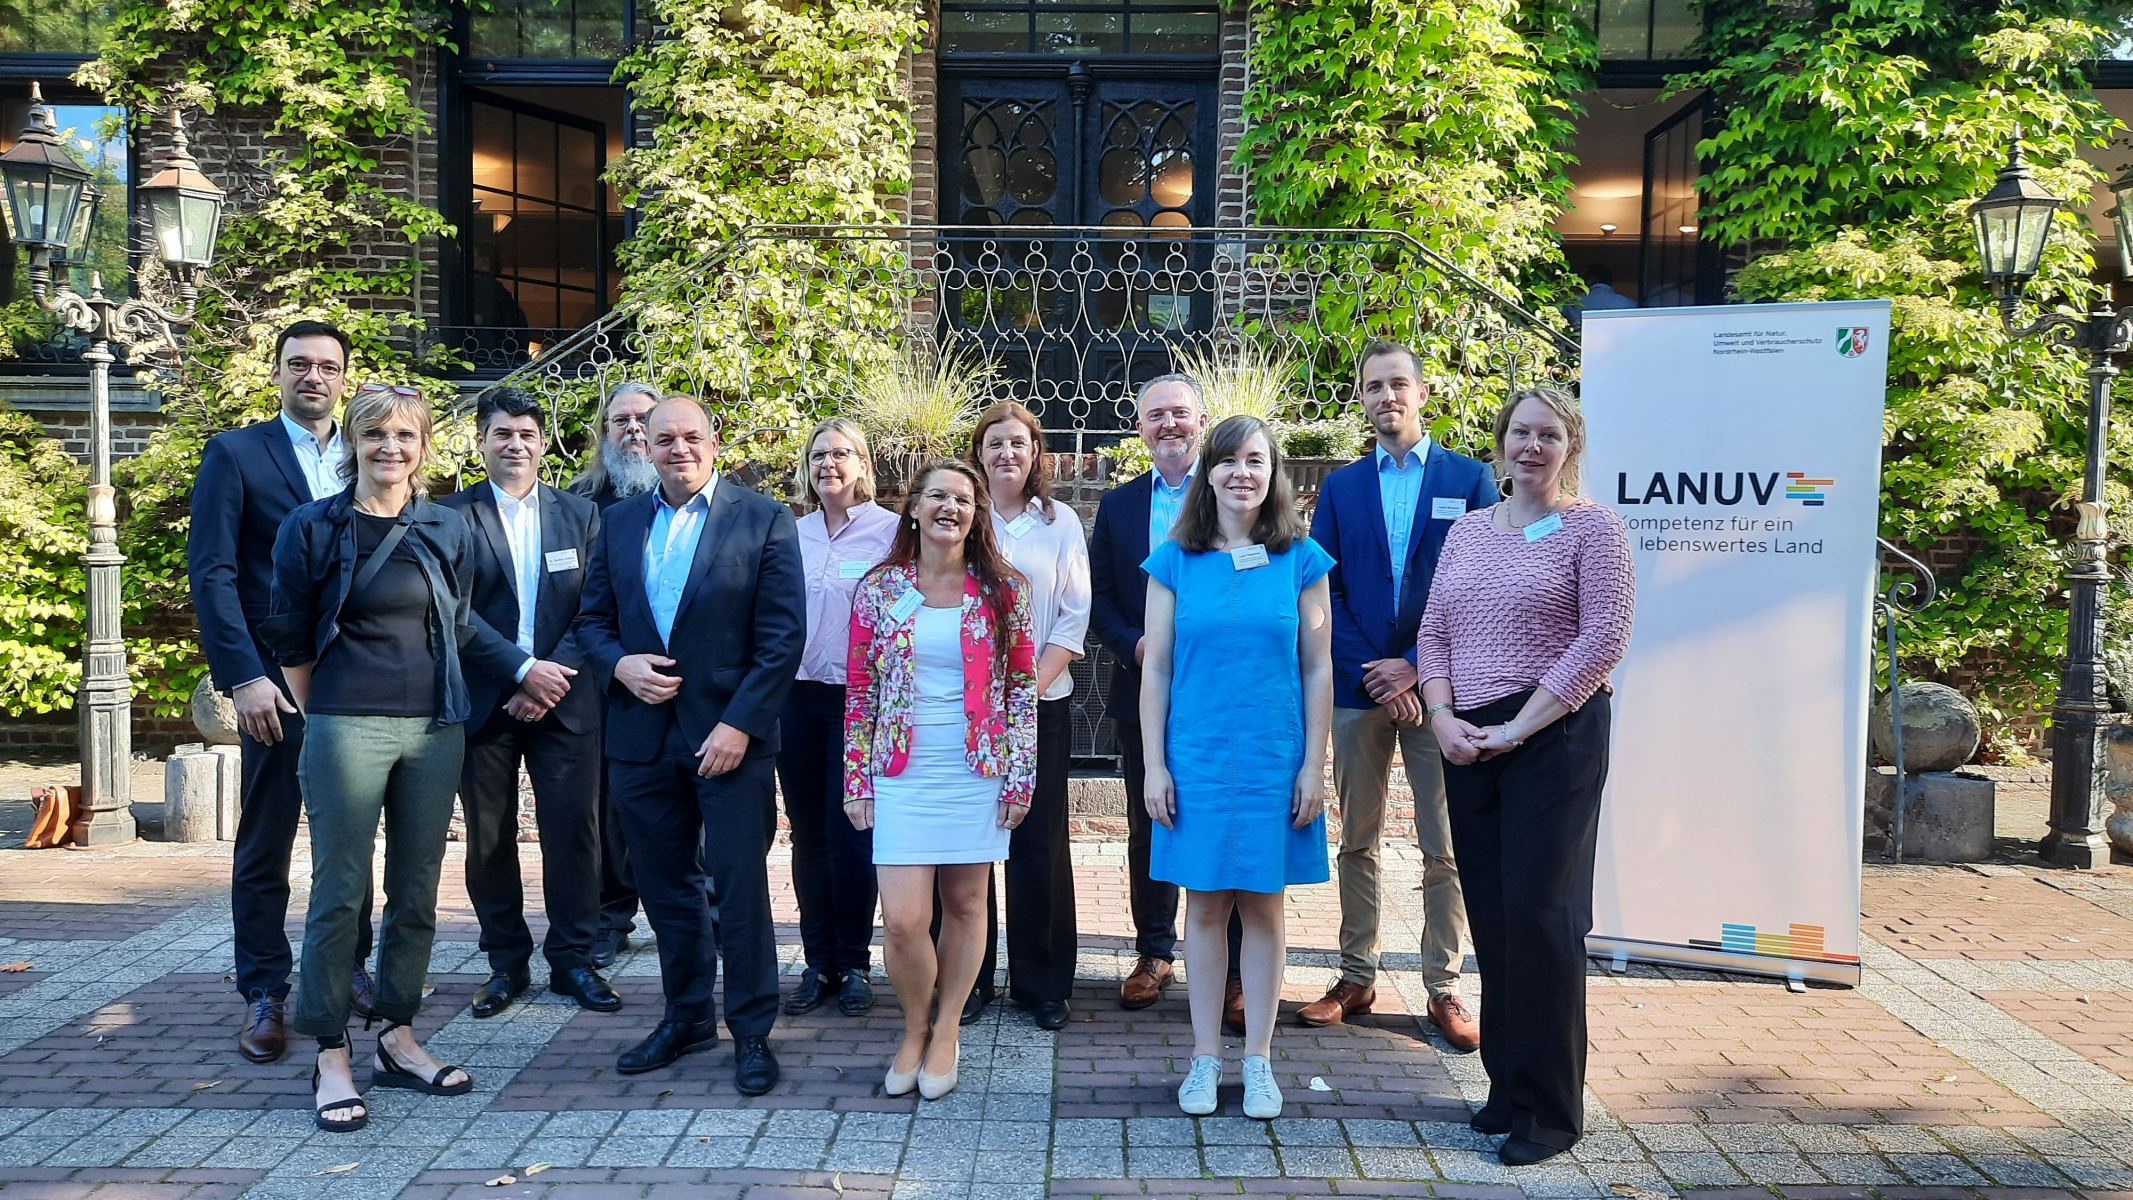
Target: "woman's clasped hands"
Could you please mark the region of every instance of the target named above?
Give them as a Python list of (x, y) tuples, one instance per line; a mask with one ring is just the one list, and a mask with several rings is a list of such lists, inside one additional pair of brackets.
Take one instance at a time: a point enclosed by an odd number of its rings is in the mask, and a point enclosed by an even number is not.
[(1506, 725), (1478, 727), (1460, 718), (1447, 708), (1437, 713), (1432, 719), (1432, 728), (1444, 758), (1456, 765), (1462, 766), (1485, 760), (1515, 748), (1517, 743), (1510, 739)]

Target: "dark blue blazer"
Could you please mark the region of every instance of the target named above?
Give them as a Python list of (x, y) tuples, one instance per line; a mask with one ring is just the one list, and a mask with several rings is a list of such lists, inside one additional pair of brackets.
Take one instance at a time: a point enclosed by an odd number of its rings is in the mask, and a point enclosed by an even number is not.
[[(484, 661), (512, 663), (510, 674), (497, 674), (470, 662), (467, 680), (471, 706), (470, 730), (479, 728), (517, 691), (516, 672), (532, 656), (583, 671), (584, 657), (570, 629), (577, 614), (592, 544), (600, 524), (599, 512), (591, 500), (540, 483), (542, 554), (574, 549), (578, 566), (564, 571), (547, 571), (545, 558), (538, 576), (533, 655), (529, 656), (516, 643), (521, 607), (508, 536), (498, 512), (494, 486), (485, 480), (437, 502), (458, 511), (474, 528), (468, 571), (474, 640), (485, 650)], [(589, 676), (580, 675), (553, 713), (565, 730), (580, 734), (596, 731), (601, 713), (600, 690)]]
[[(624, 762), (653, 762), (661, 753), (669, 721), (678, 721), (690, 747), (700, 746), (717, 724), (724, 723), (751, 735), (750, 756), (777, 753), (778, 717), (798, 668), (806, 637), (804, 574), (795, 521), (788, 508), (728, 480), (716, 485), (672, 629), (672, 646), (661, 641), (644, 586), (644, 548), (655, 511), (656, 492), (624, 499), (607, 510), (593, 544), (574, 632), (595, 682), (608, 698), (604, 743), (608, 757)], [(619, 659), (633, 653), (660, 654), (677, 661), (664, 671), (684, 680), (673, 702), (649, 706), (611, 678)]]
[(1090, 620), (1100, 642), (1111, 650), (1115, 661), (1110, 681), (1108, 715), (1122, 724), (1139, 725), (1138, 700), (1141, 676), (1134, 651), (1143, 635), (1148, 577), (1141, 567), (1151, 550), (1148, 531), (1154, 474), (1151, 470), (1107, 492), (1100, 501), (1089, 546), (1093, 595)]
[(279, 415), (272, 419), (218, 434), (206, 443), (192, 495), (187, 550), (191, 601), (215, 688), (226, 693), (261, 676), (276, 675), (253, 630), (269, 616), (275, 539), (287, 514), (313, 498)]
[(1356, 462), (1332, 472), (1323, 483), (1311, 527), (1311, 536), (1337, 560), (1329, 575), (1336, 706), (1368, 709), (1376, 705), (1362, 686), (1362, 663), (1397, 656), (1416, 661), (1418, 627), (1450, 519), (1432, 519), (1433, 499), (1460, 498), (1468, 511), (1489, 506), (1499, 499), (1492, 469), (1481, 461), (1447, 450), (1432, 438), (1414, 518), (1421, 528), (1410, 533), (1407, 562), (1399, 565), (1402, 575), (1398, 611), (1394, 612), (1389, 538), (1379, 486), (1375, 448)]

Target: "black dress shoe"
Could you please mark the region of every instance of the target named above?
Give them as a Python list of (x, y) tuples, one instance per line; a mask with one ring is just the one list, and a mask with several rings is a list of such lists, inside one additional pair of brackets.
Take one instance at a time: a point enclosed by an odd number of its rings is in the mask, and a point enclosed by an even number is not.
[(352, 970), (350, 990), (350, 1006), (354, 1015), (368, 1021), (380, 1019), (375, 1007), (375, 985), (365, 966), (358, 965)]
[(1485, 1105), (1484, 1108), (1476, 1112), (1470, 1120), (1470, 1128), (1479, 1133), (1489, 1136), (1498, 1136), (1509, 1133), (1514, 1121), (1509, 1114)]
[(765, 1036), (748, 1036), (736, 1038), (735, 1059), (735, 1077), (737, 1090), (742, 1094), (750, 1097), (766, 1094), (777, 1084), (780, 1076), (780, 1067)]
[(589, 967), (575, 967), (559, 974), (552, 974), (550, 989), (555, 994), (569, 996), (584, 1010), (604, 1013), (617, 1011), (621, 1006), (621, 998), (604, 979)]
[(1064, 1000), (1042, 1002), (1034, 1008), (1034, 1020), (1038, 1028), (1050, 1031), (1057, 1031), (1064, 1028), (1068, 1021), (1071, 1011), (1069, 1002)]
[(1563, 1152), (1562, 1148), (1552, 1147), (1526, 1138), (1512, 1137), (1506, 1140), (1499, 1149), (1500, 1162), (1510, 1166), (1528, 1165), (1544, 1161)]
[(847, 1017), (856, 1017), (863, 1015), (873, 1007), (875, 999), (866, 970), (852, 968), (843, 971), (837, 1001), (839, 1010)]
[(591, 965), (596, 969), (605, 969), (611, 967), (619, 954), (628, 950), (631, 944), (627, 930), (600, 929), (597, 933), (589, 954)]
[(671, 1065), (684, 1055), (712, 1046), (718, 1041), (717, 1022), (713, 1020), (700, 1023), (664, 1021), (645, 1039), (618, 1058), (617, 1070), (625, 1074), (636, 1074), (658, 1069)]
[(514, 977), (505, 972), (496, 972), (474, 991), (470, 1005), (471, 1014), (478, 1019), (492, 1017), (501, 1013), (529, 986), (530, 980), (525, 977)]
[(968, 996), (960, 1015), (959, 1024), (967, 1026), (976, 1022), (983, 1014), (984, 1008), (993, 998), (975, 987)]
[(822, 973), (810, 968), (803, 975), (793, 991), (783, 1004), (783, 1012), (789, 1015), (803, 1015), (821, 1006), (829, 996), (825, 983), (825, 978)]

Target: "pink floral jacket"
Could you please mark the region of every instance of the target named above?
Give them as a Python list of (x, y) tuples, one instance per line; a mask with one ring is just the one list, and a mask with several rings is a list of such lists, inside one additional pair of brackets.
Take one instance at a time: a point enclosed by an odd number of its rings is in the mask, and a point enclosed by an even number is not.
[[(916, 582), (915, 566), (907, 564), (876, 569), (858, 584), (852, 601), (845, 722), (845, 799), (872, 799), (874, 777), (899, 775), (908, 763), (914, 702), (913, 620), (893, 621), (890, 610)], [(961, 624), (966, 722), (966, 761), (973, 772), (984, 777), (1004, 776), (1003, 802), (1029, 805), (1035, 774), (1037, 713), (1035, 653), (1028, 599), (1018, 588), (1009, 623), (1008, 674), (1004, 680), (994, 676), (995, 650), (986, 600), (974, 575), (966, 578)]]

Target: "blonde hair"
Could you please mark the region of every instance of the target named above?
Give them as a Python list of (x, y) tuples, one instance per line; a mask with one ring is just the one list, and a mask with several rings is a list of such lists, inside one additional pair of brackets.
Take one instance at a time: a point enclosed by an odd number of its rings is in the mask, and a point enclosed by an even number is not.
[(1514, 393), (1500, 409), (1493, 422), (1494, 444), (1493, 468), (1499, 488), (1503, 488), (1509, 480), (1509, 466), (1504, 453), (1505, 441), (1514, 412), (1527, 399), (1535, 400), (1546, 406), (1563, 424), (1568, 440), (1564, 464), (1558, 482), (1562, 495), (1575, 496), (1580, 493), (1582, 456), (1586, 447), (1585, 424), (1579, 401), (1567, 391), (1553, 387), (1535, 387)]
[(876, 498), (874, 473), (868, 441), (861, 426), (850, 418), (834, 417), (818, 422), (809, 432), (803, 444), (796, 472), (796, 489), (802, 501), (811, 506), (819, 507), (822, 500), (813, 483), (810, 456), (818, 439), (826, 433), (837, 433), (849, 441), (861, 464), (855, 488), (859, 501), (870, 502)]
[(386, 386), (373, 389), (359, 388), (346, 404), (342, 419), (343, 454), (340, 465), (342, 478), (346, 486), (352, 486), (357, 478), (357, 459), (360, 440), (364, 433), (380, 425), (388, 418), (403, 411), (413, 413), (421, 444), (421, 457), (414, 472), (416, 479), (428, 475), (433, 465), (433, 415), (430, 405), (420, 394), (403, 395)]

